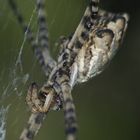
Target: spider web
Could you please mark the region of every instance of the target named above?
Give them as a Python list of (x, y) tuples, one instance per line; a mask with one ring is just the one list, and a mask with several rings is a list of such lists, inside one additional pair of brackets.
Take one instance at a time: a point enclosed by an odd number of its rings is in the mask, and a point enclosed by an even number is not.
[[(8, 50), (5, 49), (7, 48), (1, 48), (0, 55), (1, 55), (1, 59), (0, 64), (1, 62), (0, 75), (0, 87), (1, 85), (0, 94), (0, 140), (4, 140), (7, 139), (6, 136), (6, 132), (9, 128), (8, 127), (6, 114), (10, 113), (9, 112), (9, 108), (11, 109), (13, 105), (13, 103), (17, 101), (22, 99), (23, 93), (25, 93), (25, 90), (29, 81), (30, 73), (35, 66), (35, 62), (36, 63), (33, 59), (33, 62), (31, 66), (30, 65), (30, 70), (29, 72), (25, 72), (23, 64), (23, 56), (25, 52), (24, 49), (25, 45), (26, 47), (25, 41), (26, 43), (26, 34), (25, 32), (24, 37), (22, 37), (22, 41), (17, 41), (18, 43), (17, 45), (18, 49), (14, 50), (16, 48), (11, 48)], [(6, 32), (7, 32), (11, 20), (16, 22), (16, 18), (14, 19), (13, 20), (14, 17), (11, 18), (11, 13), (6, 12), (9, 7), (7, 5), (6, 1), (2, 1), (2, 0), (0, 2), (0, 15), (1, 19), (4, 19), (5, 21), (0, 20), (1, 29), (0, 30), (0, 36)], [(31, 14), (27, 23), (28, 23), (28, 27), (30, 27), (34, 16), (35, 14), (36, 8), (35, 6), (32, 10)], [(5, 47), (6, 44), (10, 44), (9, 43), (5, 43), (5, 36), (4, 34), (2, 45), (3, 46)], [(15, 119), (13, 123), (14, 126), (18, 120), (19, 119)], [(22, 104), (18, 102), (17, 106), (19, 106)], [(4, 61), (5, 58), (2, 57), (4, 56), (5, 57), (8, 59)], [(18, 107), (15, 109), (19, 110), (19, 108)], [(7, 17), (9, 18), (5, 18), (5, 16)]]
[(0, 140), (5, 140), (6, 132), (6, 128), (5, 130), (6, 124), (6, 118), (9, 107), (10, 106), (4, 107), (2, 106), (0, 109)]

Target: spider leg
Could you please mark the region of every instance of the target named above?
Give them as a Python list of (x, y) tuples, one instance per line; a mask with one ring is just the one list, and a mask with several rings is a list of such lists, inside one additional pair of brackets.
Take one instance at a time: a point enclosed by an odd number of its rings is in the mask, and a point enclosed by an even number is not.
[(77, 74), (78, 70), (76, 62), (75, 64), (74, 62), (71, 68), (71, 73), (69, 82), (66, 82), (61, 85), (62, 92), (63, 98), (63, 105), (64, 111), (65, 127), (65, 131), (67, 140), (76, 140), (76, 134), (78, 125), (77, 124), (77, 119), (75, 110), (75, 106), (73, 102), (73, 97), (72, 99), (71, 91), (74, 85), (76, 84), (77, 80), (76, 81), (77, 77)]
[[(38, 95), (37, 94), (38, 94), (38, 87), (36, 83), (33, 83), (30, 86), (28, 90), (28, 94), (27, 94), (26, 101), (30, 109), (32, 110), (32, 113), (27, 124), (27, 127), (26, 128), (24, 128), (24, 130), (22, 132), (20, 137), (20, 140), (32, 140), (35, 136), (40, 128), (44, 119), (44, 120), (48, 112), (48, 110), (47, 111), (42, 111), (42, 108), (40, 108), (41, 105), (43, 103), (38, 99)], [(37, 110), (37, 108), (39, 109), (40, 108), (41, 110)], [(36, 107), (36, 106), (38, 106)], [(44, 113), (44, 112), (46, 112)], [(46, 107), (46, 106), (45, 107)]]
[(26, 102), (28, 105), (30, 110), (34, 113), (38, 112), (38, 110), (36, 110), (36, 106), (38, 105), (38, 107), (41, 103), (41, 102), (38, 98), (38, 94), (37, 96), (38, 92), (38, 87), (36, 83), (32, 83), (29, 88), (27, 94), (26, 98)]
[(73, 102), (73, 99), (71, 93), (71, 87), (70, 85), (66, 83), (66, 85), (65, 83), (62, 87), (63, 98), (64, 104), (63, 102), (64, 111), (65, 127), (65, 131), (67, 140), (75, 140), (76, 138), (77, 126), (76, 115), (75, 110), (75, 106)]
[[(73, 35), (71, 35), (67, 37), (63, 36), (60, 36), (58, 42), (57, 41), (57, 46), (61, 46), (60, 47), (65, 49), (67, 45), (70, 41)], [(61, 51), (60, 52), (61, 54)]]
[[(37, 9), (38, 17), (38, 25), (39, 29), (38, 36), (38, 40), (42, 50), (42, 53), (44, 57), (45, 63), (52, 69), (56, 64), (52, 57), (50, 57), (49, 47), (48, 34), (47, 23), (46, 19), (45, 2), (44, 0), (36, 0)], [(46, 68), (48, 68), (47, 66)]]
[[(48, 64), (47, 62), (49, 61), (46, 62), (46, 54), (44, 57), (43, 51), (39, 47), (38, 43), (35, 38), (31, 30), (28, 25), (24, 22), (23, 16), (21, 14), (18, 10), (16, 3), (15, 4), (14, 0), (8, 0), (10, 6), (20, 25), (21, 25), (22, 29), (26, 36), (28, 41), (31, 45), (35, 54), (35, 55), (44, 71), (47, 77), (50, 71), (51, 71), (52, 67), (54, 64), (54, 60), (53, 63), (52, 65), (50, 62), (50, 60)], [(47, 58), (51, 58), (48, 60), (52, 59), (48, 51), (48, 54)], [(47, 51), (49, 50), (45, 50)]]
[[(71, 91), (73, 87), (77, 81), (76, 82), (77, 72), (77, 67), (76, 63), (73, 63), (71, 70), (71, 72), (72, 72), (70, 76), (69, 83), (63, 84), (61, 86), (63, 97), (63, 101), (64, 101), (63, 105), (64, 109), (65, 127), (66, 134), (67, 140), (75, 140), (76, 138), (77, 126), (76, 117), (75, 106), (73, 102), (73, 97), (72, 99)], [(93, 20), (95, 20), (98, 13), (98, 0), (92, 0), (89, 6), (86, 10), (84, 16), (81, 21), (76, 30), (72, 38), (68, 44), (67, 47), (68, 49), (72, 49), (74, 51), (70, 53), (74, 53), (76, 57), (76, 53), (78, 53), (77, 49), (79, 50), (84, 42), (87, 38), (87, 36), (95, 21)], [(60, 57), (61, 59), (61, 55), (64, 53), (61, 53)], [(71, 61), (73, 61), (72, 59)], [(72, 54), (71, 55), (72, 57)]]
[(46, 113), (42, 113), (38, 112), (39, 113), (32, 113), (30, 117), (26, 128), (25, 127), (21, 134), (20, 139), (21, 140), (32, 140), (34, 138), (41, 126), (43, 121), (45, 118), (47, 114)]
[(80, 22), (69, 43), (67, 48), (71, 48), (70, 49), (72, 48), (73, 52), (77, 54), (79, 50), (80, 50), (83, 45), (85, 41), (86, 40), (88, 39), (88, 35), (92, 27), (93, 29), (95, 25), (96, 27), (97, 21), (97, 20), (99, 8), (98, 9), (99, 0), (90, 0), (90, 2), (87, 8), (86, 9), (84, 14)]
[(37, 13), (38, 17), (37, 15), (38, 19), (38, 24), (39, 28), (38, 39), (41, 47), (43, 48), (43, 47), (47, 49), (48, 49), (49, 46), (48, 41), (48, 32), (46, 19), (45, 8), (44, 10), (45, 6), (45, 1), (43, 0), (36, 0), (37, 10), (38, 15)]

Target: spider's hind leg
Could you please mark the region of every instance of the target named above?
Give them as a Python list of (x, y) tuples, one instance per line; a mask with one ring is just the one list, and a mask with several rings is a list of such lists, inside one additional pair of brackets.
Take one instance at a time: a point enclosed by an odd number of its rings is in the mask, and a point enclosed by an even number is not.
[(74, 106), (73, 99), (71, 93), (71, 87), (70, 85), (66, 83), (66, 85), (65, 83), (62, 87), (63, 99), (64, 104), (63, 102), (64, 111), (65, 127), (65, 131), (67, 139), (68, 140), (76, 140), (77, 125), (77, 121), (75, 109), (75, 104)]
[(37, 133), (41, 126), (43, 122), (43, 121), (45, 118), (47, 114), (46, 113), (42, 113), (38, 112), (39, 113), (32, 113), (28, 121), (28, 124), (26, 128), (25, 127), (20, 136), (20, 140), (33, 140), (33, 139)]
[(45, 58), (44, 62), (45, 61), (47, 67), (45, 69), (46, 72), (46, 69), (50, 68), (49, 73), (50, 73), (52, 69), (53, 69), (56, 64), (56, 63), (52, 57), (51, 56), (49, 50), (49, 43), (48, 34), (47, 21), (45, 7), (45, 0), (36, 0), (37, 12), (38, 27), (39, 29), (38, 34), (38, 38), (39, 44), (41, 48), (44, 59)]

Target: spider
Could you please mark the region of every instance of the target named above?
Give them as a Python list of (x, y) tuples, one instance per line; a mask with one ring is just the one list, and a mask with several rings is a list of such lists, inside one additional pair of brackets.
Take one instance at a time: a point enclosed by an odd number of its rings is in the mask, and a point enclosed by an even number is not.
[(15, 3), (13, 0), (9, 0), (9, 3), (14, 13), (24, 32), (26, 33), (27, 39), (32, 47), (36, 57), (38, 60), (48, 79), (39, 90), (36, 83), (32, 83), (28, 90), (26, 101), (32, 113), (29, 119), (27, 128), (24, 129), (20, 137), (20, 140), (32, 140), (37, 133), (47, 113), (51, 110), (59, 110), (63, 108), (64, 112), (66, 138), (66, 140), (75, 140), (76, 138), (77, 127), (76, 118), (75, 107), (71, 93), (72, 90), (75, 84), (80, 83), (86, 82), (91, 78), (101, 73), (109, 63), (119, 48), (120, 44), (122, 41), (127, 28), (128, 20), (129, 19), (127, 14), (116, 14), (108, 12), (98, 8), (99, 0), (90, 0), (90, 1), (80, 22), (73, 35), (67, 38), (65, 37), (61, 38), (60, 49), (57, 62), (50, 55), (48, 47), (48, 33), (45, 13), (44, 6), (45, 0), (37, 0), (36, 4), (38, 16), (38, 26), (39, 30), (37, 42), (31, 30), (25, 23), (22, 16), (19, 12)]

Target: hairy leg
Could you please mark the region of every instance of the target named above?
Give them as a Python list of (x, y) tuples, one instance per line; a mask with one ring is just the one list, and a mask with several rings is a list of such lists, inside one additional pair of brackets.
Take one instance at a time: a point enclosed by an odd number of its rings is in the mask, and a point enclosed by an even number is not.
[(46, 113), (42, 113), (38, 112), (39, 113), (32, 113), (27, 124), (27, 125), (26, 129), (25, 127), (21, 134), (20, 139), (21, 140), (33, 140), (34, 136), (36, 135), (42, 124), (42, 123), (46, 116)]
[(77, 124), (76, 117), (75, 106), (73, 102), (73, 99), (71, 93), (71, 87), (70, 85), (66, 83), (67, 84), (63, 84), (62, 88), (63, 98), (64, 114), (65, 126), (66, 139), (69, 140), (76, 140)]
[(37, 15), (38, 19), (38, 25), (39, 29), (38, 36), (39, 45), (41, 46), (42, 54), (44, 58), (45, 64), (46, 64), (45, 71), (49, 68), (50, 68), (49, 73), (50, 73), (52, 69), (56, 64), (52, 57), (50, 57), (49, 47), (48, 34), (47, 24), (46, 17), (45, 4), (45, 0), (36, 0), (37, 9), (38, 17)]

